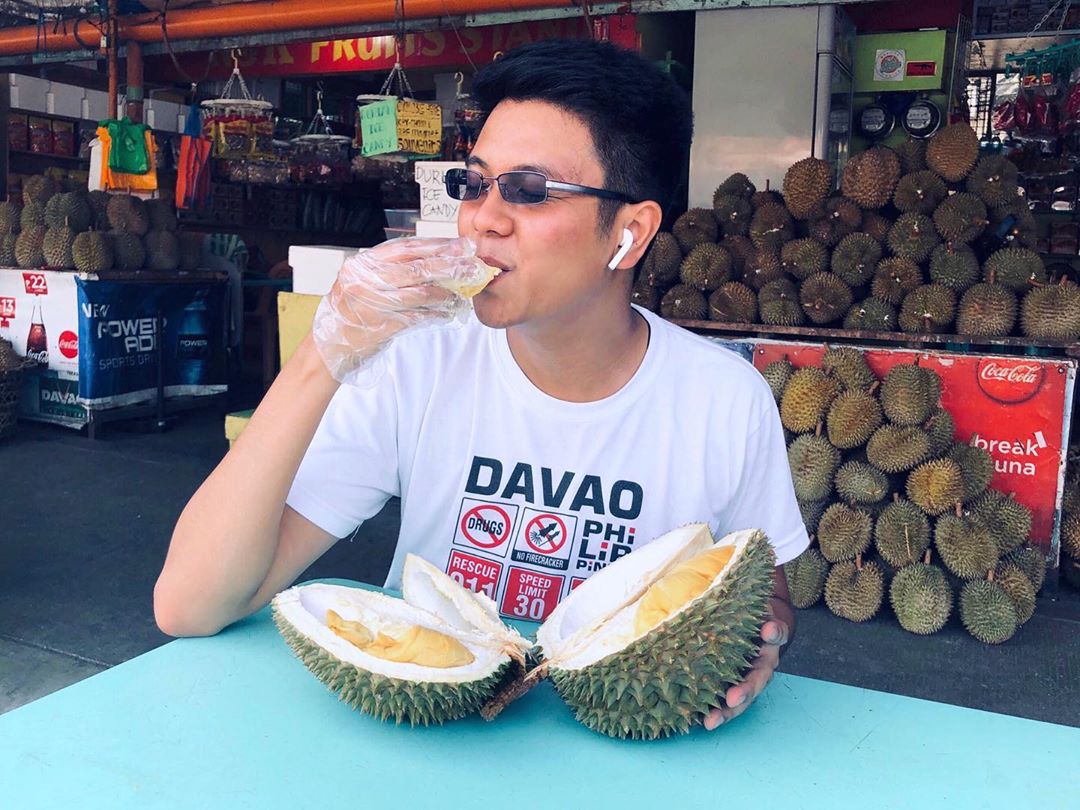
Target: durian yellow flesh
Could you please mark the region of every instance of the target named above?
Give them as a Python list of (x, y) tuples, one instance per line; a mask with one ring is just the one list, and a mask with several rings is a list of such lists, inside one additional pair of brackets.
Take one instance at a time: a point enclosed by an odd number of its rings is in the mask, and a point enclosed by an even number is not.
[(482, 274), (478, 280), (472, 283), (467, 283), (457, 280), (447, 280), (439, 282), (441, 286), (465, 298), (471, 298), (480, 292), (500, 273), (502, 269), (485, 264), (477, 259), (476, 263)]
[(635, 615), (634, 628), (637, 635), (646, 633), (674, 614), (685, 605), (705, 592), (720, 572), (727, 566), (735, 552), (735, 545), (726, 545), (713, 548), (686, 561), (651, 586), (642, 598)]
[(403, 635), (396, 638), (380, 632), (376, 635), (360, 622), (344, 620), (332, 610), (327, 610), (327, 625), (333, 632), (355, 645), (368, 654), (384, 660), (435, 668), (449, 668), (463, 666), (473, 663), (475, 659), (471, 652), (457, 639), (429, 628), (418, 625), (410, 626)]

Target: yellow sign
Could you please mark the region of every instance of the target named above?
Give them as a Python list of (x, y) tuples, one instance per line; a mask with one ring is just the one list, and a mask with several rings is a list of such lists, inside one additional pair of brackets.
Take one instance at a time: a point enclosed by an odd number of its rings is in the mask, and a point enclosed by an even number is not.
[(442, 111), (438, 104), (427, 103), (410, 100), (399, 100), (397, 104), (397, 129), (398, 149), (403, 152), (426, 155), (436, 155), (441, 152), (442, 138)]

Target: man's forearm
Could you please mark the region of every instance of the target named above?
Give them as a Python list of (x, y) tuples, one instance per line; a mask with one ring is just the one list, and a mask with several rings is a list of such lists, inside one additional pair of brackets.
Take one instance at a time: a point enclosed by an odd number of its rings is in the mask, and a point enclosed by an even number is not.
[(163, 570), (156, 585), (154, 597), (155, 614), (162, 629), (174, 635), (208, 634), (241, 617), (272, 566), (278, 544), (281, 518), (289, 488), (310, 441), (338, 385), (324, 368), (309, 336), (282, 370), (251, 419), (240, 439), (192, 497), (177, 522)]

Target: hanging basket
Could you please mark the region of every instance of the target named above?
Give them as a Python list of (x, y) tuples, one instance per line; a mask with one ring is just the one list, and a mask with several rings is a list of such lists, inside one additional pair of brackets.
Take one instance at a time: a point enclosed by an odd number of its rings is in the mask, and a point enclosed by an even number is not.
[(233, 55), (234, 66), (233, 71), (219, 98), (203, 101), (200, 106), (203, 114), (203, 131), (213, 144), (213, 157), (226, 160), (269, 157), (273, 156), (274, 107), (270, 102), (252, 97), (238, 66), (238, 56), (235, 51)]

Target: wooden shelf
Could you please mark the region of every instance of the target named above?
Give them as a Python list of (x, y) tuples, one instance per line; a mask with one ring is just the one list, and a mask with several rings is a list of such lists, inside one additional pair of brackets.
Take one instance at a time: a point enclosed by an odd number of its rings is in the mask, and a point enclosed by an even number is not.
[(9, 149), (9, 153), (12, 158), (26, 158), (44, 161), (56, 161), (64, 163), (73, 163), (89, 165), (89, 158), (83, 158), (76, 156), (59, 155), (48, 153), (41, 153), (24, 150)]
[(918, 348), (933, 349), (963, 347), (965, 351), (982, 349), (992, 352), (1006, 349), (1039, 350), (1041, 354), (1056, 354), (1072, 357), (1080, 357), (1080, 342), (1054, 341), (1035, 341), (1029, 338), (1017, 336), (992, 338), (956, 335), (869, 331), (831, 328), (788, 327), (759, 324), (737, 324), (708, 321), (671, 319), (672, 323), (699, 333), (711, 333), (735, 336), (751, 336), (765, 338), (798, 338), (808, 341), (837, 340), (850, 342), (867, 341), (888, 343), (892, 345), (900, 344), (905, 348)]

